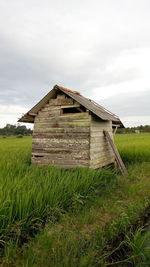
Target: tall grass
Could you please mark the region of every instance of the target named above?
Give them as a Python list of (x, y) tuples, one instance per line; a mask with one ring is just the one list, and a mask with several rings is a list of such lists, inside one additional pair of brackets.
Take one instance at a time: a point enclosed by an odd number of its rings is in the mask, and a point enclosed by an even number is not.
[(5, 139), (0, 139), (0, 152), (2, 156), (0, 160), (0, 235), (0, 239), (3, 240), (12, 238), (19, 239), (21, 235), (24, 239), (28, 231), (34, 232), (35, 228), (42, 227), (43, 222), (53, 218), (57, 219), (61, 213), (65, 212), (68, 208), (72, 208), (79, 203), (84, 204), (84, 200), (98, 189), (102, 192), (104, 191), (105, 187), (110, 186), (115, 180), (115, 174), (109, 170), (102, 170), (96, 171), (85, 168), (86, 169), (77, 168), (73, 170), (63, 170), (48, 166), (48, 167), (39, 168), (39, 167), (30, 165), (31, 151), (31, 138), (18, 139), (14, 138), (9, 138)]
[(134, 233), (129, 233), (126, 237), (125, 244), (128, 249), (129, 249), (130, 253), (128, 252), (127, 258), (123, 261), (125, 261), (132, 264), (134, 266), (138, 267), (145, 266), (145, 267), (149, 266), (150, 262), (150, 233), (149, 231), (147, 232), (144, 231), (144, 228), (140, 228)]

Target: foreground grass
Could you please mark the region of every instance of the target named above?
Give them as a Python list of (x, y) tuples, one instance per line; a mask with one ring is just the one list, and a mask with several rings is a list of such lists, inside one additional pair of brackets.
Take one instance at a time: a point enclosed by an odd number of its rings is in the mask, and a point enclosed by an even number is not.
[[(125, 234), (131, 224), (135, 222), (144, 210), (149, 204), (150, 195), (149, 191), (150, 181), (150, 135), (120, 135), (116, 137), (116, 142), (123, 157), (128, 166), (129, 174), (123, 177), (116, 176), (116, 174), (109, 170), (96, 171), (85, 169), (78, 169), (71, 171), (58, 170), (50, 167), (42, 168), (38, 168), (30, 165), (30, 145), (31, 139), (27, 138), (20, 140), (14, 139), (0, 140), (1, 144), (0, 149), (4, 156), (0, 163), (0, 167), (2, 171), (0, 175), (2, 199), (0, 200), (2, 205), (1, 213), (1, 217), (4, 221), (0, 229), (2, 244), (5, 239), (8, 245), (5, 248), (5, 257), (0, 266), (107, 266), (113, 240), (121, 233)], [(43, 226), (43, 220), (48, 223), (45, 229), (41, 231), (33, 241), (26, 245), (21, 250), (17, 248), (20, 237), (25, 239), (28, 234), (30, 235), (39, 228)], [(14, 240), (16, 240), (16, 251), (15, 248)]]
[(85, 204), (83, 203), (95, 194), (97, 189), (101, 195), (107, 187), (111, 187), (114, 182), (115, 184), (115, 173), (109, 170), (102, 170), (96, 171), (84, 168), (77, 168), (73, 170), (63, 170), (52, 167), (46, 167), (40, 168), (36, 166), (32, 166), (30, 163), (31, 138), (26, 138), (19, 140), (15, 138), (8, 138), (4, 140), (0, 139), (0, 151), (3, 156), (0, 160), (0, 222), (0, 239), (2, 244), (4, 244), (10, 240), (16, 240), (18, 245), (25, 241), (28, 235), (32, 235), (48, 221), (54, 220), (58, 220), (61, 215), (70, 209), (74, 209), (77, 204), (80, 203)]
[(125, 235), (129, 229), (130, 225), (136, 222), (143, 212), (150, 204), (150, 194), (149, 190), (150, 184), (150, 167), (148, 163), (143, 163), (138, 166), (134, 166), (135, 168), (133, 172), (133, 166), (128, 176), (119, 178), (118, 183), (119, 181), (118, 187), (108, 191), (103, 195), (96, 198), (82, 209), (75, 214), (70, 212), (60, 218), (59, 222), (52, 224), (48, 224), (44, 230), (32, 241), (21, 249), (14, 250), (14, 246), (7, 248), (5, 252), (7, 256), (3, 262), (2, 266), (35, 266), (39, 267), (42, 266), (46, 267), (51, 266), (100, 266), (109, 266), (107, 260), (112, 252), (111, 250), (118, 246), (118, 244), (113, 244), (114, 240), (118, 237), (119, 234)]

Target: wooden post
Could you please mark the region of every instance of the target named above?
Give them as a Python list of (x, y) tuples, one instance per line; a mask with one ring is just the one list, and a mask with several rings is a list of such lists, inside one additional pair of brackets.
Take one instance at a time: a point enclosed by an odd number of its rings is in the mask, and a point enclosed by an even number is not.
[(127, 173), (127, 170), (124, 164), (118, 151), (117, 148), (112, 140), (110, 135), (108, 131), (104, 131), (104, 134), (108, 141), (114, 153), (116, 160), (117, 163), (119, 167), (122, 174)]
[(118, 127), (119, 126), (116, 126), (113, 132), (114, 136), (116, 134)]

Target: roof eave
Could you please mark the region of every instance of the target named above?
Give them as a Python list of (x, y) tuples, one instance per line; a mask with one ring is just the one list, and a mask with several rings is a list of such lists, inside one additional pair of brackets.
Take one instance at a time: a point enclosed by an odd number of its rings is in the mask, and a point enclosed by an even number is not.
[(35, 116), (29, 114), (29, 112), (25, 114), (19, 119), (18, 118), (18, 122), (30, 123), (34, 123)]

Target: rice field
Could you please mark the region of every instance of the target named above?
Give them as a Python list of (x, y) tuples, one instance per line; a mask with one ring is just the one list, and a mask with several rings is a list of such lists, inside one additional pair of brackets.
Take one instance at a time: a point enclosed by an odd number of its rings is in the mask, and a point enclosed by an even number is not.
[(46, 222), (54, 217), (55, 221), (59, 215), (66, 212), (69, 208), (73, 208), (79, 202), (84, 203), (84, 200), (91, 195), (93, 195), (98, 188), (103, 190), (115, 181), (116, 174), (109, 170), (103, 170), (93, 171), (95, 170), (77, 168), (73, 170), (63, 170), (52, 167), (46, 167), (40, 168), (36, 166), (32, 166), (30, 162), (31, 154), (31, 138), (26, 137), (21, 139), (13, 138), (0, 139), (0, 152), (1, 154), (0, 165), (0, 235), (1, 243), (12, 238), (21, 242), (25, 239), (28, 234), (32, 234)]
[(150, 162), (150, 134), (121, 134), (115, 136), (115, 141), (118, 148), (125, 163), (131, 163), (146, 162)]
[[(45, 224), (58, 222), (61, 217), (66, 215), (70, 211), (75, 215), (77, 210), (84, 210), (88, 204), (92, 205), (94, 198), (107, 197), (113, 190), (119, 186), (118, 181), (118, 170), (111, 170), (107, 168), (100, 170), (92, 170), (85, 168), (77, 168), (73, 170), (63, 170), (55, 168), (51, 166), (41, 168), (31, 165), (31, 137), (18, 138), (12, 137), (7, 138), (0, 138), (0, 152), (1, 154), (0, 163), (0, 244), (2, 249), (11, 241), (15, 242), (17, 246), (21, 246), (25, 242), (27, 242), (28, 238), (34, 236), (40, 229), (44, 228)], [(116, 135), (115, 141), (123, 159), (129, 171), (126, 180), (130, 176), (137, 177), (139, 170), (138, 166), (143, 163), (143, 169), (140, 167), (143, 176), (148, 174), (148, 165), (150, 162), (150, 134), (128, 135)], [(3, 250), (1, 250), (1, 255), (3, 254)]]

